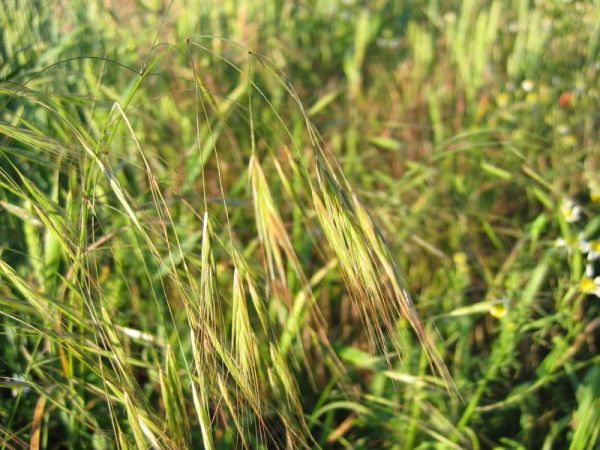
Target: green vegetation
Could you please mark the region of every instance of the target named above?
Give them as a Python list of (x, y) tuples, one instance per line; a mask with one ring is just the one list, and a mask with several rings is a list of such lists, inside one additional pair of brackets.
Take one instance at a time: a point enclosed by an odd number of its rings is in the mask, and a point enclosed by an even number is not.
[(1, 0), (0, 11), (0, 449), (271, 448), (394, 449), (597, 449), (600, 427), (600, 3), (559, 0), (372, 1), (294, 0), (218, 1)]

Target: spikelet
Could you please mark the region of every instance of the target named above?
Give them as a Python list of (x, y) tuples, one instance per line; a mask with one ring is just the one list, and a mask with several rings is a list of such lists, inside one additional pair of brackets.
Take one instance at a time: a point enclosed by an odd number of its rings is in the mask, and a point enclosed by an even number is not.
[(339, 262), (341, 271), (355, 305), (361, 314), (361, 318), (367, 329), (372, 346), (382, 349), (385, 355), (388, 347), (384, 329), (391, 342), (392, 346), (397, 353), (401, 355), (402, 347), (397, 337), (395, 321), (401, 317), (408, 321), (426, 350), (431, 364), (444, 380), (451, 395), (458, 394), (450, 375), (418, 315), (411, 298), (404, 286), (398, 269), (384, 242), (380, 233), (370, 216), (355, 195), (349, 195), (336, 179), (328, 166), (317, 156), (318, 178), (319, 190), (313, 191), (313, 202), (324, 233)]

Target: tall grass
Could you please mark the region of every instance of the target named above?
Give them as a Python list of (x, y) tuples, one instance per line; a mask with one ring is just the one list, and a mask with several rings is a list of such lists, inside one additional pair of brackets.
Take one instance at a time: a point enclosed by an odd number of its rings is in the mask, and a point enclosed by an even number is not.
[(1, 448), (545, 448), (593, 449), (600, 434), (597, 355), (599, 194), (597, 59), (600, 11), (593, 3), (470, 2), (461, 3), (376, 1), (366, 6), (353, 2), (78, 2), (7, 2), (3, 5), (0, 80), (0, 432)]

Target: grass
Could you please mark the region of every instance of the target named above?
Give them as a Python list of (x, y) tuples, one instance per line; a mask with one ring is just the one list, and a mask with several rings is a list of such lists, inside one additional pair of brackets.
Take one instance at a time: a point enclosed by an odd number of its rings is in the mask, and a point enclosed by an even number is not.
[(66, 1), (46, 3), (17, 0), (2, 3), (0, 59), (0, 449), (17, 448), (184, 448), (597, 449), (600, 430), (600, 361), (597, 342), (600, 289), (600, 120), (600, 8), (597, 2), (529, 1), (402, 2), (184, 1)]

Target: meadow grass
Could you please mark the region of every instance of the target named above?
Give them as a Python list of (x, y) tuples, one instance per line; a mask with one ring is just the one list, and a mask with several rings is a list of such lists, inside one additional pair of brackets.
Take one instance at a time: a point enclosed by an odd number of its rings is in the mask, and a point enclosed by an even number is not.
[(132, 448), (553, 449), (594, 449), (600, 436), (600, 357), (598, 351), (600, 280), (600, 6), (597, 2), (537, 1), (308, 1), (58, 1), (2, 0), (0, 12), (0, 448)]

